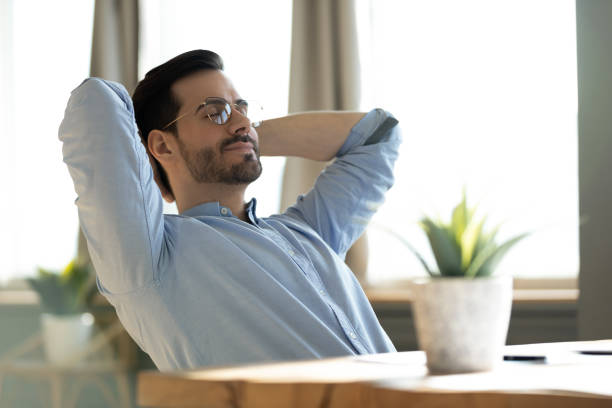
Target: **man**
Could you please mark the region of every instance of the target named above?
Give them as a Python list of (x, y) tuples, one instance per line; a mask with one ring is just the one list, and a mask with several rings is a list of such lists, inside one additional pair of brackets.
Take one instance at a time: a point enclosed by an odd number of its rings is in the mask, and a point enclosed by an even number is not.
[[(72, 94), (60, 129), (64, 158), (74, 181), (81, 224), (97, 274), (98, 288), (114, 306), (127, 331), (161, 370), (279, 360), (289, 360), (396, 351), (379, 323), (357, 280), (343, 261), (346, 252), (359, 236), (393, 180), (392, 170), (400, 140), (395, 119), (381, 109), (363, 113), (305, 113), (269, 120), (256, 128), (249, 122), (247, 106), (224, 73), (221, 58), (213, 52), (198, 50), (182, 54), (149, 72), (136, 88), (132, 102), (122, 86), (95, 78), (84, 81)], [(256, 200), (244, 201), (245, 188), (261, 174), (260, 154), (297, 156), (318, 160), (336, 159), (319, 177), (314, 188), (284, 213), (266, 218), (256, 216)], [(162, 215), (161, 197), (176, 202), (180, 215)]]

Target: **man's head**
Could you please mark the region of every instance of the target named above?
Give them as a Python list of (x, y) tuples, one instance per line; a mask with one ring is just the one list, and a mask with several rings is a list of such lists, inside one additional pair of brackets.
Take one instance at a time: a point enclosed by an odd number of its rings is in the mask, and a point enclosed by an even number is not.
[[(257, 134), (244, 113), (243, 101), (223, 72), (223, 62), (215, 52), (202, 50), (195, 50), (180, 55), (149, 71), (134, 91), (133, 98), (136, 120), (142, 140), (158, 169), (160, 185), (173, 194), (173, 185), (188, 179), (196, 183), (248, 184), (258, 178), (261, 172)], [(216, 117), (216, 108), (226, 106), (226, 116)], [(223, 100), (227, 101), (229, 106), (223, 104)]]

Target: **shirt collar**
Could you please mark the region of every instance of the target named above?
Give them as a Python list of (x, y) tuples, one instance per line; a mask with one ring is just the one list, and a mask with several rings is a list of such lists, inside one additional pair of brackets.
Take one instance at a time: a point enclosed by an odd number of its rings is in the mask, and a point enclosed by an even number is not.
[[(219, 202), (208, 202), (206, 203), (202, 203), (182, 212), (181, 215), (193, 217), (206, 216), (232, 217), (233, 215), (230, 209), (219, 204)], [(254, 223), (256, 222), (257, 218), (255, 211), (256, 211), (256, 199), (252, 198), (245, 206), (248, 218)]]
[(258, 224), (258, 219), (256, 215), (256, 208), (257, 202), (255, 198), (252, 198), (246, 205), (246, 209), (247, 215), (253, 224)]

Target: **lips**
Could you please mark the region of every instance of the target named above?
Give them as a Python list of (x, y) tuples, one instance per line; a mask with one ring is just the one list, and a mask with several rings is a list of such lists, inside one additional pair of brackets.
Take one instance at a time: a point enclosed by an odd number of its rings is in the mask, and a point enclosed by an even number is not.
[(226, 151), (249, 152), (254, 151), (254, 147), (252, 143), (239, 141), (231, 144), (225, 147), (223, 151)]

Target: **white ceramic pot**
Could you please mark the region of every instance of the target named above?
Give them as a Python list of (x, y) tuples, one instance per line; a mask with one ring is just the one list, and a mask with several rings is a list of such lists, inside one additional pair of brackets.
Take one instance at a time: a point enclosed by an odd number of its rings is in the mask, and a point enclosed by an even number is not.
[(427, 278), (414, 281), (414, 299), (413, 308), (418, 341), (420, 348), (426, 352), (428, 369), (433, 374), (441, 374), (491, 370), (495, 365), (503, 360), (503, 349), (506, 340), (512, 304), (512, 278), (503, 276), (469, 279), (459, 277)]
[(48, 361), (54, 364), (65, 366), (76, 362), (75, 357), (83, 352), (89, 344), (91, 337), (94, 319), (90, 313), (85, 313), (73, 315), (56, 315), (44, 313), (41, 316), (44, 349)]

